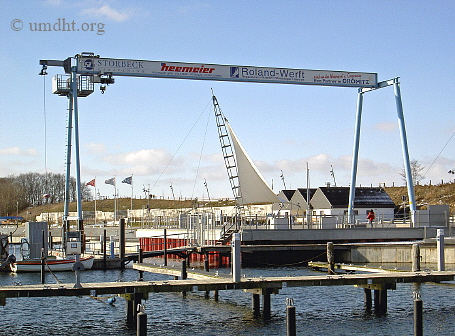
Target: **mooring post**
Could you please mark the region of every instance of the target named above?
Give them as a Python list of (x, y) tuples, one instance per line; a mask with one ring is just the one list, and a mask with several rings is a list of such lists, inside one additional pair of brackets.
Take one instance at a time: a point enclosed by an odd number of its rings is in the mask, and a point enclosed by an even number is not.
[(134, 322), (134, 301), (131, 299), (128, 298), (124, 301), (126, 301), (126, 322), (128, 326), (132, 326)]
[(114, 237), (112, 236), (110, 236), (110, 258), (115, 258), (115, 244)]
[(133, 294), (133, 302), (134, 314), (133, 319), (134, 319), (133, 323), (137, 321), (137, 316), (140, 310), (138, 307), (141, 306), (143, 295), (144, 294), (139, 292)]
[(372, 296), (371, 289), (367, 288), (364, 288), (364, 305), (365, 313), (367, 314), (371, 314), (372, 304)]
[(420, 300), (420, 295), (417, 294), (415, 299), (414, 302), (414, 336), (423, 336), (423, 303), (421, 299)]
[(214, 301), (216, 301), (216, 303), (219, 299), (219, 290), (214, 290)]
[(420, 271), (420, 248), (419, 244), (415, 243), (413, 244), (412, 245), (412, 271), (415, 272)]
[(103, 270), (106, 271), (107, 267), (107, 231), (108, 230), (104, 229), (103, 236), (103, 241), (102, 245), (103, 253)]
[(263, 319), (265, 320), (269, 320), (271, 316), (271, 289), (269, 288), (265, 288), (263, 294)]
[(124, 260), (125, 258), (125, 220), (126, 219), (122, 218), (119, 223), (120, 228), (119, 229), (119, 250), (120, 266), (121, 270), (124, 270), (125, 268)]
[(375, 314), (379, 316), (384, 316), (387, 312), (387, 289), (384, 289), (380, 290), (374, 290), (374, 296)]
[(286, 314), (286, 322), (287, 336), (296, 336), (296, 309), (293, 303), (293, 299), (291, 298), (287, 298), (286, 301), (287, 301)]
[(232, 237), (231, 247), (232, 259), (233, 260), (232, 265), (233, 282), (240, 282), (241, 276), (241, 263), (240, 242), (240, 234), (238, 233), (234, 233)]
[(183, 259), (182, 261), (181, 278), (183, 280), (187, 279), (187, 263), (186, 259)]
[[(138, 259), (138, 263), (143, 263), (143, 251), (141, 247), (139, 250)], [(139, 271), (139, 281), (143, 281), (144, 280), (143, 277), (144, 271), (140, 270)]]
[(164, 249), (163, 247), (164, 255), (164, 266), (167, 266), (168, 262), (167, 264), (167, 229), (164, 229), (164, 237), (163, 241)]
[(256, 318), (257, 317), (260, 315), (260, 295), (255, 293), (253, 293), (252, 296), (252, 306), (253, 314)]
[(45, 256), (45, 242), (46, 244), (45, 237), (45, 232), (46, 231), (42, 230), (42, 239), (41, 258), (41, 283), (44, 284), (45, 282), (45, 261), (46, 263)]
[(204, 270), (207, 272), (209, 272), (209, 254), (207, 253), (205, 253), (204, 266)]
[(147, 315), (144, 311), (144, 307), (143, 305), (139, 305), (138, 307), (137, 322), (137, 336), (147, 336)]
[(334, 267), (335, 269), (335, 263), (333, 249), (333, 242), (327, 242), (327, 253), (328, 271), (328, 275), (335, 274)]
[(445, 271), (445, 265), (444, 246), (444, 229), (437, 229), (437, 245), (438, 265), (438, 271)]

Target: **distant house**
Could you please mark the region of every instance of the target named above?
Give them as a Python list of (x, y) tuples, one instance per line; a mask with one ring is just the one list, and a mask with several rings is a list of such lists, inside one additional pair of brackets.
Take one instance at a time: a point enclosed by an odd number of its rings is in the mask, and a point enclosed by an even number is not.
[[(361, 221), (366, 221), (366, 217), (369, 210), (373, 210), (376, 215), (376, 220), (382, 219), (387, 220), (393, 219), (394, 215), (395, 204), (383, 188), (375, 187), (355, 187), (354, 210), (355, 219)], [(313, 215), (322, 216), (334, 216), (347, 215), (348, 209), (350, 187), (320, 187), (315, 192), (311, 200), (311, 204), (313, 208)]]
[(274, 214), (281, 213), (279, 214), (284, 216), (290, 214), (291, 206), (291, 200), (296, 191), (297, 190), (281, 190), (277, 195), (280, 201), (280, 203), (274, 203), (272, 207), (272, 210)]
[(295, 190), (283, 190), (278, 194), (278, 198), (283, 201), (281, 203), (277, 203), (273, 205), (272, 209), (275, 215), (284, 216), (284, 217), (293, 216), (296, 222), (302, 222), (302, 218), (306, 216), (308, 205), (307, 196), (309, 196), (310, 201), (317, 189), (313, 188), (307, 189), (299, 188)]

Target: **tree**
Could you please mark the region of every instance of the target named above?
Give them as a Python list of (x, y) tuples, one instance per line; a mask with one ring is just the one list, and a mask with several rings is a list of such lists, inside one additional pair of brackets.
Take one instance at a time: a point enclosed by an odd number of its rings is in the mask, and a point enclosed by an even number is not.
[(11, 215), (15, 215), (19, 209), (19, 211), (26, 207), (27, 202), (24, 195), (23, 191), (18, 185), (14, 183), (14, 179), (10, 177), (5, 178), (0, 178), (0, 216)]
[[(425, 177), (422, 173), (422, 171), (426, 168), (420, 164), (416, 159), (412, 159), (410, 163), (412, 182), (413, 180), (413, 185), (418, 185), (420, 181), (422, 181)], [(404, 166), (401, 171), (400, 175), (403, 179), (403, 180), (406, 186), (407, 183), (406, 172)]]
[[(43, 174), (35, 173), (26, 173), (16, 176), (13, 175), (6, 178), (0, 178), (0, 215), (14, 214), (26, 208), (32, 206), (37, 206), (49, 203), (59, 203), (64, 201), (65, 195), (65, 175), (52, 173)], [(76, 201), (76, 181), (74, 177), (70, 178), (70, 201)], [(87, 198), (91, 193), (84, 181), (81, 185), (82, 198)], [(44, 197), (44, 195), (49, 195), (49, 197)]]

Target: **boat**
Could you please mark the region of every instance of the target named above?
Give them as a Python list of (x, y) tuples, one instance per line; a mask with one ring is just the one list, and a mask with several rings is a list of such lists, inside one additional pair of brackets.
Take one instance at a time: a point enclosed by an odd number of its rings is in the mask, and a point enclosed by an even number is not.
[[(15, 273), (22, 272), (41, 272), (41, 259), (31, 259), (29, 260), (23, 260), (14, 262), (10, 264), (11, 271)], [(45, 267), (46, 271), (50, 271), (54, 272), (59, 271), (72, 271), (73, 267), (76, 262), (76, 259), (46, 259), (46, 265)], [(90, 256), (85, 258), (80, 258), (80, 262), (84, 265), (84, 270), (88, 270), (92, 268), (94, 260), (94, 256)]]

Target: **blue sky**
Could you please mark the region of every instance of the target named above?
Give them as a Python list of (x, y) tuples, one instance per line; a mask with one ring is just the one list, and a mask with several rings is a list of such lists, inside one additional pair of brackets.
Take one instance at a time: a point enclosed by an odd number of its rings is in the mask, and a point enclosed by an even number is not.
[[(451, 1), (187, 1), (23, 1), (2, 1), (0, 2), (1, 34), (0, 62), (3, 66), (0, 78), (0, 177), (30, 172), (65, 173), (67, 99), (51, 93), (51, 77), (64, 71), (59, 68), (48, 68), (49, 76), (38, 76), (40, 59), (62, 60), (82, 52), (93, 52), (101, 57), (146, 60), (372, 72), (378, 73), (379, 81), (400, 77), (410, 156), (425, 167), (426, 176), (422, 183), (453, 179), (447, 170), (454, 169), (455, 96), (449, 78), (455, 72), (454, 61), (455, 2)], [(114, 188), (103, 181), (116, 175), (119, 196), (131, 196), (131, 186), (119, 182), (133, 173), (133, 191), (139, 198), (144, 187), (157, 196), (172, 197), (171, 182), (176, 197), (207, 197), (204, 178), (212, 198), (232, 197), (220, 149), (211, 99), (212, 87), (222, 109), (249, 155), (276, 192), (283, 188), (281, 170), (288, 188), (306, 187), (306, 164), (309, 163), (311, 187), (317, 187), (333, 181), (330, 172), (333, 165), (337, 186), (349, 186), (350, 180), (357, 98), (356, 88), (119, 77), (102, 95), (98, 90), (89, 97), (79, 99), (79, 113), (82, 181), (96, 178), (100, 195), (112, 197)], [(404, 184), (400, 175), (403, 162), (393, 88), (389, 87), (365, 94), (357, 185)], [(75, 23), (76, 31), (35, 31), (34, 23), (57, 23), (59, 19)]]

